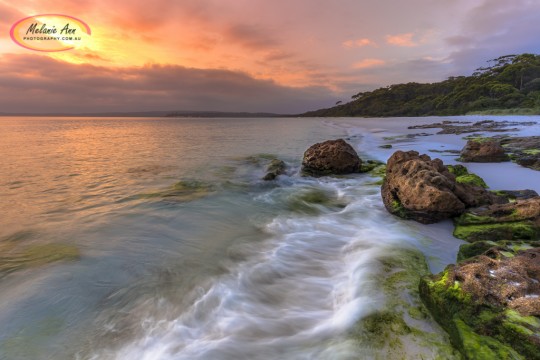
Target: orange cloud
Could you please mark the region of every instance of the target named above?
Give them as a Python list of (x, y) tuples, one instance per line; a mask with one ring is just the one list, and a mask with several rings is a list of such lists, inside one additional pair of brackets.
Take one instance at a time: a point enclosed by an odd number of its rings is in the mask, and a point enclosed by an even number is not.
[(413, 47), (419, 45), (412, 40), (414, 34), (412, 33), (403, 33), (405, 34), (391, 35), (387, 35), (386, 38), (386, 42), (389, 44), (397, 46), (406, 47)]
[(354, 64), (353, 63), (353, 68), (358, 69), (362, 69), (380, 66), (381, 66), (387, 63), (383, 60), (379, 59), (365, 59), (361, 61)]
[(319, 107), (319, 105), (335, 97), (327, 87), (292, 87), (280, 85), (273, 81), (257, 79), (244, 72), (219, 69), (197, 69), (174, 65), (158, 65), (111, 67), (86, 64), (78, 64), (57, 60), (45, 55), (11, 54), (0, 56), (0, 108), (2, 112), (69, 112), (73, 113), (126, 111), (175, 110), (255, 111), (272, 111), (286, 113), (298, 113)]
[(353, 40), (348, 40), (342, 43), (343, 46), (347, 48), (352, 48), (368, 46), (376, 46), (376, 43), (371, 40), (367, 38), (363, 38), (359, 39)]

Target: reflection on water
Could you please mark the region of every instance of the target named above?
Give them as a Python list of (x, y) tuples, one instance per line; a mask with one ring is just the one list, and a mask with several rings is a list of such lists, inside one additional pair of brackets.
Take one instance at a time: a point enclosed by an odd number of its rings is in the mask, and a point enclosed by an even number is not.
[[(0, 214), (0, 359), (254, 359), (289, 358), (350, 359), (363, 352), (346, 334), (356, 321), (385, 302), (372, 278), (378, 270), (377, 259), (390, 247), (420, 247), (427, 255), (433, 269), (451, 261), (459, 242), (440, 235), (448, 224), (426, 227), (395, 220), (382, 207), (378, 188), (366, 174), (340, 179), (309, 179), (296, 175), (303, 151), (316, 141), (345, 136), (367, 157), (383, 160), (393, 151), (378, 148), (384, 136), (393, 136), (403, 130), (403, 121), (370, 119), (178, 119), (0, 118)], [(261, 180), (268, 161), (275, 156), (289, 163), (290, 174), (270, 183)], [(397, 144), (396, 148), (436, 148), (443, 144), (458, 146), (456, 138), (426, 137)], [(411, 122), (435, 122), (439, 119), (407, 119)]]

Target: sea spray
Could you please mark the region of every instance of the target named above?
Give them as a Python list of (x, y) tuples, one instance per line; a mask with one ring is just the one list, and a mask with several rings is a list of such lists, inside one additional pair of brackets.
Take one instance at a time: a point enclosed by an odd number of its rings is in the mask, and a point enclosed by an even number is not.
[[(377, 187), (363, 184), (373, 178), (366, 176), (341, 179), (329, 178), (316, 179), (296, 178), (285, 179), (280, 186), (254, 195), (254, 201), (283, 207), (280, 214), (263, 227), (269, 238), (255, 245), (247, 245), (241, 262), (228, 262), (228, 272), (211, 280), (208, 286), (194, 289), (193, 300), (177, 317), (139, 318), (141, 330), (135, 339), (125, 341), (118, 347), (95, 352), (92, 359), (233, 359), (268, 359), (276, 357), (302, 359), (347, 359), (362, 356), (367, 350), (349, 336), (349, 331), (362, 319), (379, 310), (386, 297), (380, 286), (381, 260), (388, 257), (390, 247), (414, 246), (415, 240), (399, 222), (388, 217), (381, 205)], [(296, 211), (283, 203), (283, 199), (303, 200), (305, 207), (314, 206), (318, 211)], [(311, 196), (315, 190), (319, 196)]]

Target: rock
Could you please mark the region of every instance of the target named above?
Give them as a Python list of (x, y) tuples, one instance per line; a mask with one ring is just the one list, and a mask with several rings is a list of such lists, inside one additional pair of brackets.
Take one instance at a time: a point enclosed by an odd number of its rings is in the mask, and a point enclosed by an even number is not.
[(215, 191), (215, 187), (211, 184), (197, 180), (181, 180), (174, 184), (170, 187), (162, 191), (150, 193), (144, 193), (136, 195), (137, 198), (161, 198), (175, 202), (188, 202), (200, 199), (207, 196)]
[(481, 132), (507, 132), (520, 130), (516, 128), (510, 128), (510, 126), (531, 126), (536, 124), (536, 122), (520, 122), (504, 121), (484, 120), (473, 123), (465, 121), (442, 121), (441, 123), (437, 123), (421, 125), (409, 126), (408, 129), (419, 129), (440, 128), (443, 129), (436, 134), (459, 134)]
[(284, 161), (277, 159), (273, 159), (268, 166), (266, 170), (267, 172), (265, 176), (262, 179), (266, 181), (273, 180), (278, 176), (284, 174), (285, 174), (286, 169), (286, 165)]
[(467, 168), (462, 165), (447, 165), (448, 170), (455, 175), (457, 184), (458, 183), (475, 185), (484, 188), (484, 189), (489, 187), (487, 185), (482, 178), (477, 175), (473, 173), (469, 173)]
[(505, 149), (501, 146), (499, 142), (492, 140), (483, 139), (481, 140), (468, 140), (465, 146), (461, 152), (461, 156), (460, 160), (464, 162), (497, 162), (508, 161), (509, 159), (508, 155), (505, 153)]
[(540, 170), (540, 155), (526, 155), (524, 156), (519, 157), (516, 159), (516, 163), (524, 167), (530, 168), (534, 170)]
[(459, 217), (455, 219), (456, 226), (454, 232), (454, 236), (470, 242), (488, 240), (494, 241), (503, 240), (540, 240), (540, 197), (536, 197), (504, 204), (495, 204), (485, 208), (473, 209), (467, 211)]
[(503, 196), (510, 200), (523, 200), (539, 196), (539, 195), (536, 191), (528, 189), (524, 190), (498, 190), (494, 192), (499, 196)]
[(501, 143), (504, 148), (512, 154), (512, 158), (520, 165), (535, 170), (540, 170), (540, 136), (532, 136), (528, 137), (510, 137), (501, 139)]
[(321, 213), (330, 209), (334, 211), (345, 208), (347, 204), (344, 199), (340, 198), (337, 192), (315, 187), (305, 187), (290, 195), (285, 201), (286, 204), (289, 211), (310, 215), (320, 215)]
[(494, 259), (483, 255), (472, 258), (457, 265), (450, 265), (440, 274), (422, 278), (419, 286), (421, 298), (439, 324), (449, 333), (452, 343), (463, 355), (465, 359), (540, 359), (540, 281), (540, 247), (518, 252), (512, 257), (501, 256)]
[(368, 160), (364, 162), (362, 162), (359, 172), (362, 173), (370, 173), (374, 171), (375, 169), (380, 168), (385, 165), (385, 163), (377, 160)]
[(342, 139), (337, 139), (315, 144), (310, 147), (304, 154), (302, 165), (302, 170), (304, 174), (315, 176), (334, 175), (355, 173), (360, 171), (361, 161), (353, 147)]
[(505, 137), (500, 140), (501, 145), (511, 152), (529, 152), (529, 154), (540, 153), (540, 136), (530, 136), (528, 137)]
[(390, 144), (383, 144), (385, 145), (380, 145), (379, 148), (386, 149), (391, 149), (393, 146)]
[(476, 185), (456, 182), (456, 177), (444, 165), (440, 159), (432, 159), (426, 155), (420, 155), (415, 151), (397, 151), (388, 160), (385, 179), (381, 191), (384, 204), (389, 212), (406, 219), (412, 219), (422, 223), (431, 223), (459, 215), (464, 212), (466, 208), (507, 201)]
[(458, 252), (457, 259), (458, 262), (480, 255), (484, 255), (494, 259), (499, 259), (502, 257), (507, 257), (509, 258), (515, 256), (519, 251), (532, 249), (540, 246), (540, 243), (535, 241), (476, 241), (478, 242), (469, 243), (461, 245)]

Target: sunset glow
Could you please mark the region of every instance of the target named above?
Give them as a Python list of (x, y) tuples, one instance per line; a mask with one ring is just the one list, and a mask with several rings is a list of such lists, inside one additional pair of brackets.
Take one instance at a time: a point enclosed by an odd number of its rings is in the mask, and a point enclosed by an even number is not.
[[(264, 87), (272, 87), (277, 94), (284, 88), (298, 95), (295, 108), (274, 107), (277, 102), (273, 100), (262, 106), (261, 111), (302, 111), (331, 104), (337, 99), (345, 100), (359, 91), (399, 82), (414, 81), (426, 82), (437, 81), (453, 75), (467, 75), (487, 60), (505, 53), (533, 52), (540, 47), (537, 21), (530, 21), (531, 16), (540, 13), (540, 3), (526, 0), (510, 3), (499, 0), (456, 1), (449, 3), (416, 0), (402, 4), (387, 0), (379, 2), (344, 0), (336, 2), (302, 0), (293, 2), (187, 0), (178, 2), (159, 0), (151, 4), (143, 1), (118, 1), (111, 4), (101, 0), (87, 2), (22, 0), (16, 4), (0, 0), (0, 24), (4, 30), (0, 38), (0, 64), (2, 68), (13, 67), (9, 59), (46, 57), (57, 62), (48, 62), (49, 66), (62, 68), (68, 65), (89, 66), (103, 74), (117, 69), (130, 72), (147, 69), (150, 65), (169, 66), (196, 71), (218, 70), (231, 73)], [(9, 38), (9, 30), (14, 23), (28, 15), (55, 13), (78, 17), (90, 26), (93, 35), (74, 50), (52, 53), (40, 53), (20, 47)], [(256, 110), (240, 98), (226, 108)], [(178, 79), (178, 87), (195, 81), (200, 89), (204, 88), (204, 80), (189, 78), (184, 81)], [(37, 70), (26, 67), (18, 69), (18, 76), (27, 77)], [(19, 111), (10, 102), (1, 108), (6, 111)], [(183, 104), (169, 103), (166, 108), (175, 109)], [(119, 102), (115, 109), (124, 110)], [(90, 111), (81, 105), (81, 111)]]

